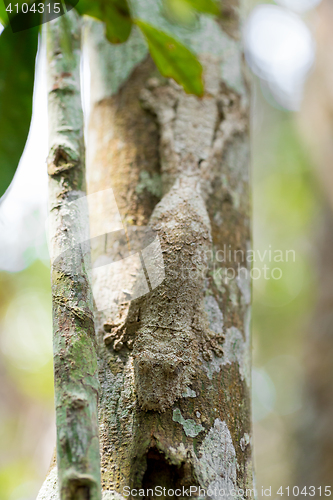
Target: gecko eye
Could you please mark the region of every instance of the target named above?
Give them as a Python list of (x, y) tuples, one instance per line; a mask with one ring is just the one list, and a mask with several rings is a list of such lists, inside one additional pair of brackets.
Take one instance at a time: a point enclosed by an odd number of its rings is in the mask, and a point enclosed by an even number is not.
[(138, 363), (139, 370), (143, 372), (148, 372), (150, 368), (150, 364), (149, 359), (140, 359)]
[(178, 375), (183, 365), (183, 360), (180, 358), (176, 358), (168, 361), (165, 361), (164, 366), (164, 371), (169, 375), (175, 376)]

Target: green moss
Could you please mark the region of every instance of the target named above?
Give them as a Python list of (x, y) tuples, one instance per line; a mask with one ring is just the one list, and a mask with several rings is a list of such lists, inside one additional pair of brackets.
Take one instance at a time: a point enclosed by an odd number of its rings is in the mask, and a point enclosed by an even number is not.
[(149, 172), (145, 171), (140, 171), (140, 181), (136, 187), (136, 191), (139, 195), (146, 189), (150, 193), (160, 199), (162, 195), (162, 184), (161, 175), (155, 173), (151, 176)]

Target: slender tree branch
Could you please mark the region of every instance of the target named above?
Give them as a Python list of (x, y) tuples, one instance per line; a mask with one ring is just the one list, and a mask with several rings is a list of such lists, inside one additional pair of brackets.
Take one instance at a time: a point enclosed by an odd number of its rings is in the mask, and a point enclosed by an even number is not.
[(81, 22), (78, 15), (73, 11), (47, 24), (48, 93), (50, 140), (50, 149), (48, 161), (50, 217), (50, 235), (54, 336), (55, 395), (57, 430), (57, 457), (60, 500), (84, 499), (95, 500), (101, 499), (97, 404), (99, 388), (92, 294), (88, 277), (90, 266), (89, 228), (85, 186), (85, 167), (83, 133), (83, 119), (80, 90)]

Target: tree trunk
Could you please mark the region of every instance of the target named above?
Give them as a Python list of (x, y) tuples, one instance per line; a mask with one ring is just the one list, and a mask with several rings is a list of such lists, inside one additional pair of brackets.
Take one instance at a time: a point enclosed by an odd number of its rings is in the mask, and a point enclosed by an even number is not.
[[(253, 476), (250, 391), (251, 384), (250, 329), (250, 275), (246, 258), (250, 245), (249, 210), (249, 157), (248, 96), (239, 37), (238, 4), (230, 3), (229, 15), (219, 22), (202, 16), (191, 29), (173, 25), (160, 15), (161, 2), (146, 0), (132, 5), (137, 16), (174, 34), (199, 55), (205, 71), (205, 95), (201, 98), (186, 94), (176, 83), (160, 76), (148, 54), (145, 43), (135, 30), (126, 44), (113, 46), (104, 40), (102, 24), (90, 21), (87, 34), (92, 78), (92, 105), (87, 148), (87, 189), (89, 195), (93, 293), (95, 302), (95, 325), (101, 392), (99, 402), (99, 430), (103, 499), (128, 496), (130, 489), (145, 489), (144, 497), (158, 498), (156, 487), (167, 488), (162, 497), (205, 496), (231, 498), (253, 498)], [(54, 466), (42, 488), (39, 499), (57, 498), (46, 491), (56, 490)], [(180, 489), (174, 495), (168, 489)]]

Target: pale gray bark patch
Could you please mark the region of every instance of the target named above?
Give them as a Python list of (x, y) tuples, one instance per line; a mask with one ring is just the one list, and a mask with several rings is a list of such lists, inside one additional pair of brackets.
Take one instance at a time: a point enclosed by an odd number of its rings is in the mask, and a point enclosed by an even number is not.
[[(226, 423), (217, 418), (214, 423), (214, 425), (207, 434), (200, 448), (200, 457), (195, 465), (198, 476), (202, 478), (202, 482), (209, 491), (207, 492), (210, 497), (217, 500), (223, 498), (230, 500), (233, 498), (243, 498), (238, 496), (234, 496), (230, 491), (237, 488), (237, 461), (236, 454), (231, 435)], [(225, 493), (224, 497), (218, 493), (223, 490)]]
[(209, 295), (205, 297), (204, 301), (205, 303), (205, 309), (207, 313), (209, 322), (209, 326), (211, 330), (218, 334), (223, 332), (223, 314), (219, 307), (217, 302), (214, 297)]
[(103, 491), (102, 496), (102, 500), (125, 500), (125, 497), (116, 491), (114, 490), (106, 490), (108, 491)]
[(248, 361), (249, 340), (245, 340), (241, 332), (235, 327), (231, 327), (226, 330), (225, 340), (223, 347), (224, 354), (221, 358), (215, 357), (209, 362), (203, 361), (203, 366), (209, 378), (212, 379), (214, 373), (220, 371), (221, 367), (228, 364), (237, 363), (239, 367), (239, 371), (241, 376), (241, 379), (246, 381), (249, 388), (251, 384), (251, 367), (249, 359)]
[[(251, 345), (251, 334), (250, 330), (251, 310), (250, 306), (251, 296), (250, 274), (246, 268), (241, 268), (237, 277), (229, 285), (237, 286), (241, 292), (243, 301), (246, 306), (244, 317), (244, 326), (245, 338), (239, 329), (233, 326), (227, 329), (225, 335), (225, 339), (223, 347), (224, 355), (220, 358), (214, 357), (212, 360), (207, 362), (203, 361), (204, 368), (209, 378), (212, 379), (214, 373), (220, 371), (221, 367), (228, 364), (237, 363), (242, 380), (245, 380), (248, 387), (251, 387), (251, 364), (249, 356)], [(211, 300), (210, 307), (206, 307), (211, 323), (215, 315), (221, 319), (215, 306)], [(230, 300), (237, 306), (238, 302), (235, 290), (230, 296)], [(222, 281), (218, 281), (220, 287), (222, 287)]]
[(193, 419), (184, 419), (184, 418), (181, 414), (180, 410), (177, 408), (173, 410), (173, 416), (172, 418), (174, 422), (177, 422), (181, 424), (183, 428), (186, 435), (187, 436), (191, 437), (195, 437), (201, 432), (205, 430), (203, 426), (201, 424), (197, 424)]
[(236, 281), (239, 288), (242, 294), (244, 301), (245, 304), (248, 305), (251, 303), (251, 286), (250, 271), (244, 267), (240, 268), (238, 276), (236, 277)]
[(195, 391), (190, 389), (191, 388), (187, 387), (185, 392), (182, 395), (182, 397), (189, 397), (194, 398), (196, 397), (196, 393)]
[(240, 446), (243, 452), (245, 450), (247, 446), (250, 442), (251, 440), (250, 435), (247, 433), (246, 432), (242, 438), (241, 438), (240, 442)]

